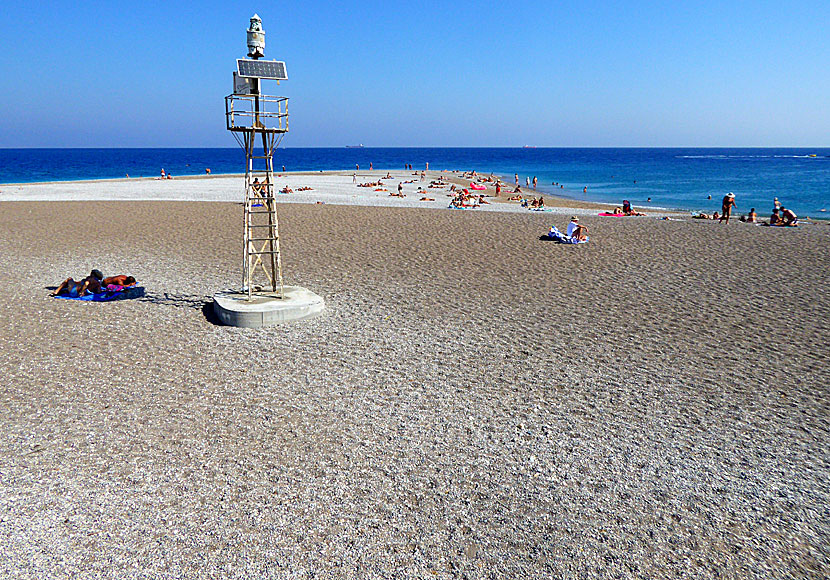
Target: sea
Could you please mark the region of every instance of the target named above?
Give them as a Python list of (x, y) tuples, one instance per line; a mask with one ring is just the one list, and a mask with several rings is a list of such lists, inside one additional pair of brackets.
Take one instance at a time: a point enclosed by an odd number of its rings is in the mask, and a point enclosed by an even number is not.
[[(719, 210), (724, 194), (735, 193), (738, 214), (755, 208), (760, 217), (770, 213), (775, 197), (801, 217), (830, 218), (830, 148), (504, 148), (376, 148), (372, 147), (294, 148), (279, 148), (274, 157), (276, 170), (294, 171), (368, 170), (371, 164), (375, 171), (402, 170), (408, 164), (419, 171), (429, 163), (429, 170), (459, 170), (500, 175), (510, 184), (518, 173), (520, 184), (536, 176), (540, 192), (581, 200), (620, 204), (626, 198), (636, 207), (654, 207), (707, 212)], [(208, 167), (213, 175), (244, 172), (244, 151), (238, 148), (51, 149), (0, 149), (0, 184), (158, 176), (163, 169), (174, 176), (205, 174)]]

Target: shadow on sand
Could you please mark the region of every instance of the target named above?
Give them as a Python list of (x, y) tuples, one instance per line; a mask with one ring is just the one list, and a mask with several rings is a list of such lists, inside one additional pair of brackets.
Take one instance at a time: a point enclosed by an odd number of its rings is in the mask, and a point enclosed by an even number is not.
[(177, 308), (186, 308), (196, 310), (200, 310), (207, 321), (212, 324), (218, 326), (223, 325), (213, 311), (213, 301), (212, 297), (206, 296), (164, 293), (159, 294), (150, 292), (145, 292), (144, 296), (137, 300)]

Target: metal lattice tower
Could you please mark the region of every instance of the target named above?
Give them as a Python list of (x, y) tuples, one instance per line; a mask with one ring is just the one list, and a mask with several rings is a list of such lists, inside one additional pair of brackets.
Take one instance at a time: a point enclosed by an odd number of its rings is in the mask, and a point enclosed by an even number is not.
[(243, 235), (243, 290), (251, 301), (254, 294), (270, 291), (279, 298), (284, 298), (284, 293), (273, 170), (273, 155), (288, 128), (287, 98), (264, 95), (261, 91), (261, 80), (267, 79), (280, 81), (286, 78), (284, 62), (257, 60), (264, 55), (264, 34), (259, 17), (255, 15), (248, 30), (248, 54), (253, 60), (237, 59), (237, 70), (234, 74), (234, 92), (226, 97), (226, 125), (245, 152), (246, 160)]

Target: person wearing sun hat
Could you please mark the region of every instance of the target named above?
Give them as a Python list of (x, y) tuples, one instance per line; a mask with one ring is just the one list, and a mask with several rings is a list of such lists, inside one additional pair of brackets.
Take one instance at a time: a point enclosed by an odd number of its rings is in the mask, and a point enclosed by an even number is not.
[(736, 207), (735, 200), (735, 196), (731, 191), (723, 198), (722, 205), (722, 214), (720, 218), (720, 222), (728, 224), (731, 213), (732, 208)]
[(579, 225), (579, 220), (577, 216), (572, 216), (571, 221), (567, 228), (567, 236), (570, 238), (575, 238), (576, 240), (583, 241), (587, 239), (587, 226)]

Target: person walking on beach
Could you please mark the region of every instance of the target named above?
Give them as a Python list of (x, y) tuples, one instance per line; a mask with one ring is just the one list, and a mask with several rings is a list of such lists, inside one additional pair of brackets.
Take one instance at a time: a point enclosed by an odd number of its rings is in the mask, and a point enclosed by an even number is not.
[(526, 176), (526, 187), (529, 188), (530, 186), (530, 180), (529, 176)]
[(373, 164), (374, 163), (370, 162), (370, 171), (374, 170), (373, 169)]
[(720, 222), (728, 224), (731, 213), (732, 208), (736, 208), (735, 198), (734, 194), (730, 192), (723, 198), (722, 205), (722, 214), (720, 218)]
[(780, 212), (781, 206), (779, 199), (776, 197), (774, 197), (774, 209), (779, 210)]
[(499, 180), (496, 184), (496, 197), (499, 197), (501, 192), (501, 184)]
[(515, 184), (518, 188), (519, 182), (519, 177), (517, 173), (514, 176), (515, 182)]
[(353, 184), (356, 183), (356, 173), (353, 173)]
[(536, 176), (534, 176), (532, 182), (534, 191), (537, 187), (537, 183), (538, 181)]

